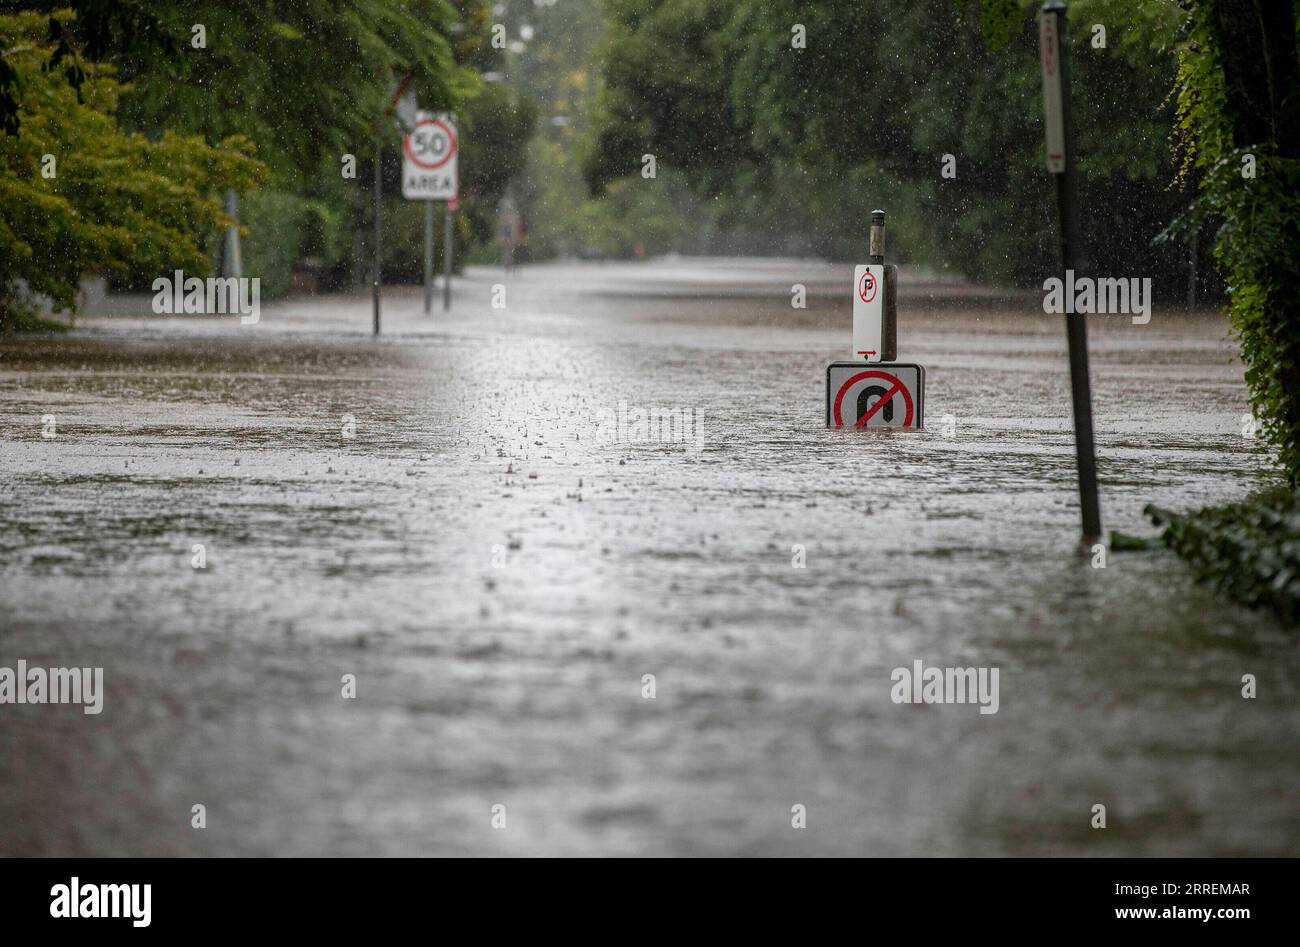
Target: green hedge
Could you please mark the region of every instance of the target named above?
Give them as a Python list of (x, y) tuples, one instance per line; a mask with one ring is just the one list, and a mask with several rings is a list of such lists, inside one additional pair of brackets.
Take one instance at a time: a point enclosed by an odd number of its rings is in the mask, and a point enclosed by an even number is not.
[(263, 299), (277, 299), (289, 291), (295, 264), (304, 259), (316, 260), (325, 278), (347, 267), (352, 253), (352, 215), (344, 208), (332, 207), (323, 200), (313, 200), (280, 191), (266, 190), (244, 196), (239, 203), (239, 221), (247, 230), (242, 247), (244, 275), (260, 277)]
[(1300, 493), (1284, 486), (1263, 491), (1243, 502), (1222, 507), (1208, 508), (1189, 514), (1178, 514), (1149, 505), (1145, 511), (1157, 526), (1163, 526), (1162, 541), (1191, 565), (1199, 580), (1252, 607), (1271, 607), (1289, 626), (1300, 622)]

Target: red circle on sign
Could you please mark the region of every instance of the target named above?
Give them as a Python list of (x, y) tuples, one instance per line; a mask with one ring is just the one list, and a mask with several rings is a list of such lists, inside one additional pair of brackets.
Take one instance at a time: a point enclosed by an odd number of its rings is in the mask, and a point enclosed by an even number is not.
[(413, 152), (411, 146), (413, 135), (409, 135), (404, 139), (403, 148), (408, 158), (418, 167), (428, 170), (436, 169), (447, 163), (455, 155), (457, 148), (457, 138), (451, 127), (440, 119), (425, 119), (417, 122), (416, 129), (429, 125), (434, 125), (442, 129), (448, 140), (450, 146), (445, 156), (437, 162), (429, 163), (420, 160)]
[[(879, 370), (868, 370), (857, 374), (849, 378), (838, 392), (833, 405), (833, 418), (837, 427), (843, 427), (842, 408), (842, 402), (849, 388), (856, 383), (867, 378), (878, 378), (889, 382), (892, 386), (889, 398), (893, 398), (892, 392), (895, 388), (902, 394), (905, 406), (905, 415), (902, 427), (911, 427), (913, 419), (913, 404), (911, 396), (907, 388), (899, 378)], [(882, 403), (889, 399), (880, 399)]]
[(869, 270), (864, 273), (858, 289), (859, 295), (863, 302), (869, 303), (874, 300), (878, 287), (877, 282), (874, 275)]

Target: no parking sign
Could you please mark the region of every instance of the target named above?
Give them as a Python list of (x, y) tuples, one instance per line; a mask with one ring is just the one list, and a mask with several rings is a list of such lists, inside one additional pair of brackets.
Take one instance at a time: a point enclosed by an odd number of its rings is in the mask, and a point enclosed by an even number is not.
[(885, 313), (885, 268), (882, 264), (858, 265), (855, 270), (853, 305), (853, 353), (870, 362), (879, 362), (885, 359), (884, 319)]

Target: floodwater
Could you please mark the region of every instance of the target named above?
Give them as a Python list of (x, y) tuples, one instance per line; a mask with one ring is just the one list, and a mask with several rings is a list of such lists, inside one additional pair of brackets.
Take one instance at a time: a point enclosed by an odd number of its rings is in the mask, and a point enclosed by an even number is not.
[[(822, 854), (847, 855), (1300, 855), (1300, 679), (1294, 634), (1195, 585), (1167, 552), (1111, 553), (1103, 569), (1080, 546), (1063, 327), (1034, 294), (1003, 301), (903, 274), (899, 354), (928, 367), (925, 433), (827, 431), (823, 424), (825, 363), (848, 355), (850, 269), (789, 261), (667, 261), (655, 263), (470, 270), (451, 314), (424, 315), (418, 288), (386, 290), (383, 338), (371, 339), (368, 295), (265, 306), (256, 327), (231, 318), (140, 318), (148, 299), (112, 299), (67, 338), (0, 340), (0, 665), (103, 667), (104, 712), (86, 716), (78, 706), (0, 705), (0, 853), (9, 855)], [(1247, 394), (1221, 317), (1157, 311), (1149, 326), (1104, 316), (1090, 322), (1105, 526), (1149, 536), (1143, 504), (1187, 508), (1242, 497), (1255, 487), (1267, 461), (1241, 429)], [(894, 704), (891, 671), (923, 664), (999, 669), (999, 707)], [(675, 419), (657, 440), (632, 421), (639, 410)], [(790, 308), (794, 282), (809, 287), (808, 309)], [(1258, 698), (1242, 699), (1243, 673), (1257, 677)], [(1107, 828), (1091, 828), (1094, 805), (1106, 805)], [(794, 805), (806, 806), (806, 829), (791, 828)], [(206, 806), (206, 828), (191, 827), (194, 805)], [(344, 675), (355, 675), (356, 698), (342, 697)]]

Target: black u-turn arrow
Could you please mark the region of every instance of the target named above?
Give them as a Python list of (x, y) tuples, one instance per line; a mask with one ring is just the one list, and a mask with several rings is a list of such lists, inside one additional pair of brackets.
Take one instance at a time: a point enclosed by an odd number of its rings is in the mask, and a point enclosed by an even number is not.
[(890, 390), (880, 385), (869, 385), (862, 389), (857, 398), (855, 421), (861, 418), (872, 406), (869, 400), (872, 395), (882, 398), (889, 396), (889, 399), (881, 409), (885, 422), (892, 422), (894, 415), (893, 398), (890, 394)]

